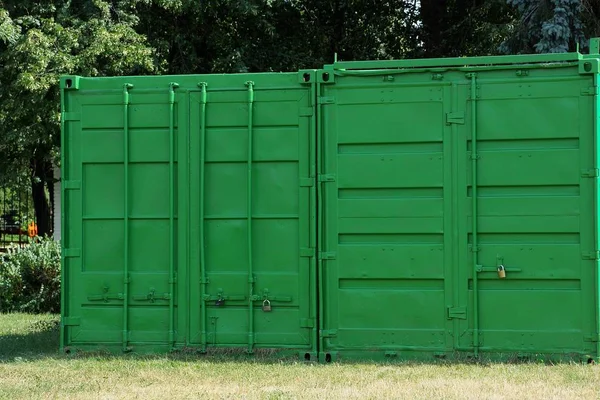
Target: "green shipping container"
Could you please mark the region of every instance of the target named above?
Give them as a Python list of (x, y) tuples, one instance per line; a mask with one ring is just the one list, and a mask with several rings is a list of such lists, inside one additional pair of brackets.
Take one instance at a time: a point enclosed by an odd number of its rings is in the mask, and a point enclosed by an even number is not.
[(63, 299), (61, 348), (66, 351), (104, 348), (156, 352), (192, 347), (203, 352), (214, 348), (273, 349), (324, 362), (353, 358), (386, 359), (480, 356), (504, 359), (527, 357), (594, 359), (600, 355), (600, 238), (598, 220), (600, 106), (598, 102), (599, 40), (593, 39), (590, 56), (578, 53), (449, 59), (337, 62), (322, 69), (285, 73), (101, 78), (62, 77), (62, 195)]

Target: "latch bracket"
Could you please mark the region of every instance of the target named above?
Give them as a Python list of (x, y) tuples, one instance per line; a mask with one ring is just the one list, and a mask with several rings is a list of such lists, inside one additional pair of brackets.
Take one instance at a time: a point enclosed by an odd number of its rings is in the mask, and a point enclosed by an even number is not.
[(467, 319), (467, 314), (466, 307), (447, 307), (447, 311), (448, 319)]
[(320, 336), (323, 338), (331, 338), (337, 336), (337, 330), (321, 330), (320, 332)]
[(322, 260), (332, 260), (336, 259), (336, 253), (334, 252), (320, 252), (319, 255), (319, 259)]
[(446, 113), (446, 123), (447, 125), (454, 124), (465, 124), (465, 113), (463, 112), (450, 112)]

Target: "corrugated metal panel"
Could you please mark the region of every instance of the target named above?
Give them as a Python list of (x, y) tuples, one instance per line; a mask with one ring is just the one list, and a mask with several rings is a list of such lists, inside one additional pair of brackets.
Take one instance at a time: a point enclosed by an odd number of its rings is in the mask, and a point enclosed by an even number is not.
[(316, 356), (314, 320), (316, 316), (314, 264), (314, 185), (306, 184), (314, 174), (314, 141), (313, 83), (304, 76), (315, 76), (310, 70), (299, 74), (203, 76), (201, 85), (197, 76), (177, 76), (177, 84), (164, 77), (134, 77), (107, 79), (64, 77), (65, 125), (63, 192), (66, 204), (64, 239), (65, 269), (63, 315), (80, 320), (78, 325), (64, 327), (62, 345), (84, 348), (101, 344), (129, 349), (143, 346), (155, 349), (187, 346), (212, 347), (243, 346), (250, 352), (263, 347), (288, 348)]
[(321, 173), (335, 178), (323, 184), (322, 249), (333, 256), (323, 261), (321, 287), (323, 301), (321, 359), (399, 356), (406, 358), (450, 356), (456, 352), (502, 354), (533, 353), (586, 355), (598, 352), (593, 340), (597, 327), (596, 241), (594, 190), (597, 180), (593, 110), (595, 98), (589, 90), (594, 84), (593, 75), (580, 75), (577, 64), (560, 68), (469, 69), (436, 73), (421, 71), (328, 71), (330, 79), (321, 79), (320, 96), (331, 101), (321, 102)]
[(453, 60), (348, 62), (296, 74), (246, 74), (166, 77), (63, 78), (62, 236), (63, 240), (63, 348), (95, 348), (100, 345), (127, 351), (142, 347), (155, 351), (192, 346), (203, 352), (211, 347), (278, 348), (325, 361), (347, 358), (419, 358), (487, 355), (500, 358), (537, 354), (586, 358), (599, 355), (600, 307), (599, 303), (598, 160), (598, 77), (600, 62), (596, 56), (568, 55)]

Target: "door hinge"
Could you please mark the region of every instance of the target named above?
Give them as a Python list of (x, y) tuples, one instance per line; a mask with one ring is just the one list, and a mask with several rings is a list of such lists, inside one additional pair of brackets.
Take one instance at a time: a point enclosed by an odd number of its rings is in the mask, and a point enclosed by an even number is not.
[(64, 317), (61, 322), (63, 326), (79, 326), (80, 324), (80, 317)]
[(600, 342), (600, 334), (595, 334), (597, 335), (593, 335), (585, 336), (584, 339), (585, 342)]
[(322, 183), (323, 182), (335, 182), (335, 175), (333, 174), (319, 174), (318, 177), (318, 181)]
[(307, 177), (305, 178), (300, 178), (300, 187), (313, 187), (315, 184), (315, 178), (311, 177)]
[(335, 98), (333, 97), (322, 96), (318, 98), (318, 103), (319, 105), (328, 104), (334, 104), (335, 102)]
[(591, 169), (582, 171), (581, 176), (587, 178), (595, 178), (599, 177), (599, 172), (600, 172), (598, 168), (593, 168)]
[(337, 336), (337, 330), (321, 330), (320, 332), (320, 336), (323, 338), (331, 338)]
[(311, 258), (315, 256), (316, 255), (316, 251), (315, 248), (300, 248), (300, 257), (307, 257)]
[(447, 319), (454, 319), (452, 318), (459, 319), (466, 319), (467, 317), (466, 307), (448, 307), (447, 310), (448, 315)]
[(599, 90), (597, 86), (593, 86), (591, 87), (582, 89), (581, 91), (581, 95), (586, 96), (594, 96), (599, 94)]
[(65, 190), (77, 190), (81, 189), (81, 181), (79, 180), (63, 180), (61, 184)]
[(300, 321), (300, 328), (314, 328), (315, 324), (314, 325), (314, 320), (309, 318), (301, 318)]
[(582, 255), (582, 259), (587, 260), (591, 260), (596, 261), (600, 260), (600, 251), (593, 251), (591, 252), (584, 252)]
[(465, 113), (463, 112), (448, 112), (450, 113), (446, 113), (446, 123), (447, 125), (454, 124), (465, 124)]
[(79, 248), (65, 248), (67, 249), (63, 249), (64, 257), (67, 258), (76, 258), (81, 256), (81, 252)]
[(319, 260), (334, 260), (336, 257), (336, 253), (334, 252), (319, 252)]
[(300, 107), (299, 110), (299, 117), (311, 117), (314, 115), (313, 108), (311, 107)]
[(81, 114), (76, 112), (64, 112), (63, 115), (63, 119), (65, 122), (72, 121), (80, 121), (81, 119)]

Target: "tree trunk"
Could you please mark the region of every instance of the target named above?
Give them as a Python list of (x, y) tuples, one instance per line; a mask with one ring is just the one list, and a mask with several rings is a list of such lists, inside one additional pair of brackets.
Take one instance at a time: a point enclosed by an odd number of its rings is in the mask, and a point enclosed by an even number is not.
[(47, 235), (50, 236), (52, 231), (51, 210), (49, 199), (46, 190), (49, 181), (52, 182), (52, 172), (51, 163), (44, 160), (39, 160), (35, 158), (31, 160), (32, 170), (32, 181), (31, 183), (33, 203), (38, 231), (38, 236), (42, 237)]

